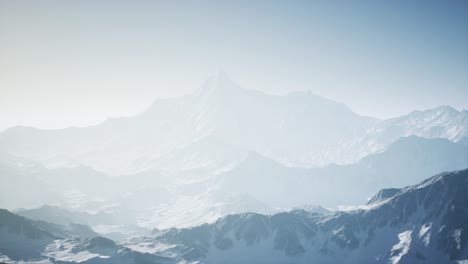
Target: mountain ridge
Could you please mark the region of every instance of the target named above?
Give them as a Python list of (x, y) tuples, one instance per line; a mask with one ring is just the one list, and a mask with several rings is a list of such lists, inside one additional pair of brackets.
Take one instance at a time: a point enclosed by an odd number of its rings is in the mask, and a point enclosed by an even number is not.
[[(155, 230), (152, 236), (135, 239), (132, 243), (164, 243), (178, 245), (180, 257), (188, 262), (207, 263), (242, 263), (256, 261), (274, 263), (309, 263), (313, 261), (321, 263), (399, 263), (454, 263), (468, 259), (467, 241), (468, 215), (467, 205), (468, 197), (468, 169), (438, 174), (418, 184), (400, 189), (388, 198), (367, 208), (349, 212), (339, 212), (329, 215), (310, 214), (304, 211), (297, 211), (266, 216), (253, 213), (227, 216), (214, 223), (183, 229)], [(453, 234), (457, 234), (454, 240)]]
[(44, 163), (47, 167), (74, 166), (81, 164), (115, 176), (132, 174), (149, 170), (160, 169), (169, 166), (161, 162), (174, 151), (186, 148), (198, 141), (213, 138), (234, 146), (242, 151), (255, 151), (286, 166), (305, 167), (319, 167), (329, 164), (351, 164), (368, 155), (381, 150), (401, 137), (414, 135), (427, 138), (441, 137), (456, 141), (468, 135), (468, 111), (459, 111), (447, 106), (421, 111), (414, 111), (404, 116), (383, 120), (358, 115), (345, 105), (308, 92), (295, 92), (284, 95), (271, 95), (254, 90), (243, 89), (222, 73), (207, 80), (201, 88), (192, 93), (183, 96), (157, 100), (147, 109), (139, 115), (108, 120), (98, 125), (87, 128), (74, 128), (55, 130), (44, 130), (22, 127), (12, 128), (0, 133), (0, 147), (8, 152)]
[[(379, 198), (358, 210), (321, 213), (309, 212), (301, 209), (269, 215), (254, 213), (233, 214), (222, 217), (213, 223), (187, 228), (154, 229), (151, 234), (131, 238), (118, 243), (106, 238), (96, 236), (90, 237), (66, 238), (51, 235), (46, 231), (44, 236), (31, 236), (27, 237), (15, 235), (19, 229), (27, 232), (28, 228), (9, 228), (23, 223), (30, 223), (34, 230), (54, 230), (58, 226), (28, 219), (0, 209), (0, 231), (10, 236), (3, 235), (0, 241), (2, 253), (0, 260), (13, 263), (18, 260), (32, 261), (83, 263), (185, 263), (195, 264), (226, 263), (293, 263), (297, 264), (314, 262), (325, 263), (391, 263), (395, 264), (418, 263), (458, 263), (468, 260), (468, 169), (436, 174), (417, 184), (390, 191), (383, 190), (374, 195)], [(12, 233), (7, 230), (18, 230)]]

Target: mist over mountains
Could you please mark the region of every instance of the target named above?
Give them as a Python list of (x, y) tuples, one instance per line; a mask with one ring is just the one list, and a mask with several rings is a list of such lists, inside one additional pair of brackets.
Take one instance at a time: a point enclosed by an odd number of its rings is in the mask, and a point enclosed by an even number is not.
[(248, 152), (255, 152), (286, 166), (301, 167), (316, 167), (331, 164), (351, 164), (370, 154), (380, 151), (401, 137), (414, 135), (425, 138), (445, 138), (455, 142), (468, 136), (468, 111), (464, 110), (460, 112), (448, 106), (422, 111), (416, 111), (403, 116), (387, 120), (381, 120), (357, 115), (344, 105), (307, 92), (294, 92), (283, 96), (269, 95), (258, 91), (242, 89), (221, 72), (212, 77), (198, 90), (186, 96), (158, 100), (143, 113), (134, 117), (111, 119), (99, 125), (86, 128), (71, 128), (55, 130), (43, 130), (25, 127), (12, 128), (0, 134), (0, 147), (9, 153), (40, 161), (48, 167), (56, 167), (84, 165), (112, 175), (133, 174), (151, 169), (166, 170), (222, 169), (236, 161), (236, 156)]
[(307, 92), (297, 92), (279, 96), (241, 88), (221, 72), (207, 80), (203, 86), (191, 94), (176, 98), (156, 100), (152, 106), (140, 115), (109, 120), (99, 125), (86, 128), (71, 128), (56, 130), (43, 130), (25, 127), (12, 128), (0, 134), (2, 181), (10, 183), (2, 186), (1, 206), (8, 209), (23, 208), (35, 208), (48, 204), (82, 211), (99, 212), (105, 210), (114, 213), (130, 215), (125, 224), (138, 224), (148, 227), (192, 226), (216, 219), (226, 214), (251, 211), (267, 213), (314, 204), (334, 209), (364, 204), (377, 190), (414, 184), (434, 174), (468, 167), (467, 133), (468, 111), (458, 111), (448, 106), (422, 111), (415, 111), (407, 115), (387, 120), (380, 120), (355, 114), (346, 106)]
[(337, 263), (450, 263), (468, 259), (466, 243), (466, 222), (468, 150), (468, 110), (459, 111), (447, 105), (386, 120), (356, 115), (347, 106), (308, 92), (295, 92), (280, 96), (241, 88), (222, 73), (207, 80), (205, 85), (191, 94), (169, 99), (159, 99), (143, 113), (132, 117), (110, 119), (97, 126), (48, 130), (25, 127), (15, 127), (0, 133), (0, 208), (9, 209), (0, 211), (0, 262), (81, 263), (256, 263)]

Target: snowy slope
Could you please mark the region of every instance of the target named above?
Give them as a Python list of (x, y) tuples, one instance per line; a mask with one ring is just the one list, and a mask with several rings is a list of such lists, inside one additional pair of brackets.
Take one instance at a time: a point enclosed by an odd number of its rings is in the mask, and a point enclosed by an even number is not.
[(268, 216), (253, 214), (232, 215), (219, 219), (216, 223), (187, 229), (172, 229), (161, 231), (156, 230), (151, 236), (136, 239), (126, 242), (134, 248), (151, 249), (159, 254), (175, 255), (188, 261), (199, 263), (356, 263), (455, 263), (459, 260), (468, 260), (467, 232), (468, 224), (468, 170), (436, 175), (416, 185), (401, 189), (384, 199), (368, 204), (367, 209), (348, 212), (339, 212), (329, 216), (313, 214), (302, 211), (296, 211)]
[(401, 137), (417, 136), (424, 138), (444, 138), (455, 142), (461, 140), (468, 135), (468, 110), (459, 111), (449, 106), (442, 106), (437, 108), (421, 111), (414, 111), (406, 115), (399, 117), (381, 121), (376, 123), (368, 129), (364, 135), (355, 142), (356, 151), (365, 151), (365, 149), (357, 150), (360, 148), (368, 148), (374, 151), (384, 148)]
[(86, 226), (69, 224), (65, 226), (53, 224), (41, 221), (34, 221), (17, 215), (0, 208), (0, 261), (7, 263), (176, 263), (170, 259), (155, 255), (150, 255), (135, 251), (120, 245), (109, 239), (98, 236)]
[(36, 258), (40, 257), (45, 247), (54, 240), (61, 238), (92, 237), (98, 235), (87, 226), (75, 224), (61, 225), (57, 225), (41, 221), (34, 221), (14, 214), (4, 209), (0, 209), (0, 253), (7, 255), (11, 259), (21, 259)]

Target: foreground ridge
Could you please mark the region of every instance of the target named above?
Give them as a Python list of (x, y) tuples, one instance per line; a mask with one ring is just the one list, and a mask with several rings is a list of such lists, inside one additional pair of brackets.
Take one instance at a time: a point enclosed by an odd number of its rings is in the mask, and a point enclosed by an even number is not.
[(246, 263), (250, 262), (261, 263), (309, 263), (313, 262), (326, 263), (456, 263), (456, 260), (464, 260), (468, 258), (468, 254), (466, 242), (468, 238), (468, 170), (439, 174), (424, 181), (419, 184), (392, 191), (393, 195), (373, 199), (365, 208), (349, 212), (337, 212), (331, 215), (321, 215), (300, 210), (268, 216), (252, 213), (228, 216), (220, 219), (215, 223), (186, 229), (171, 229), (163, 231), (155, 231), (152, 236), (136, 239), (131, 242), (135, 244), (149, 242), (176, 245), (181, 258), (188, 261), (201, 261), (205, 263)]
[(0, 262), (15, 263), (19, 261), (41, 263), (260, 263), (455, 263), (468, 260), (468, 169), (459, 171), (447, 172), (436, 175), (418, 184), (399, 189), (380, 190), (363, 208), (346, 212), (341, 211), (321, 213), (299, 210), (268, 215), (249, 213), (230, 215), (218, 219), (215, 223), (180, 229), (174, 228), (162, 230), (155, 229), (151, 234), (117, 242), (99, 236), (82, 225), (65, 226), (30, 220), (5, 210), (0, 210)]

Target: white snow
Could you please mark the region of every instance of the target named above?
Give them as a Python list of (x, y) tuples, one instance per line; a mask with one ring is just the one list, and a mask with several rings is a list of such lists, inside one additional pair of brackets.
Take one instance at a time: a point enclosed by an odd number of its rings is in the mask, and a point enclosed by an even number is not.
[(430, 231), (432, 224), (433, 223), (427, 223), (420, 227), (418, 236), (423, 239), (423, 242), (425, 246), (428, 246), (430, 242), (431, 235), (429, 231)]
[(63, 261), (74, 262), (78, 263), (89, 260), (95, 258), (108, 258), (105, 256), (87, 251), (83, 251), (73, 252), (72, 249), (76, 242), (64, 240), (56, 240), (47, 246), (44, 251), (44, 255), (46, 256), (55, 258), (56, 260)]
[(395, 255), (390, 258), (392, 264), (396, 264), (400, 261), (401, 257), (407, 254), (409, 250), (409, 248), (411, 244), (411, 240), (412, 230), (408, 230), (408, 231), (403, 232), (398, 235), (399, 240), (400, 240), (398, 244), (394, 245), (392, 248), (392, 252), (399, 252)]
[(458, 250), (460, 250), (461, 246), (461, 237), (462, 229), (460, 228), (461, 229), (456, 229), (453, 233), (453, 237), (455, 240), (457, 247)]

